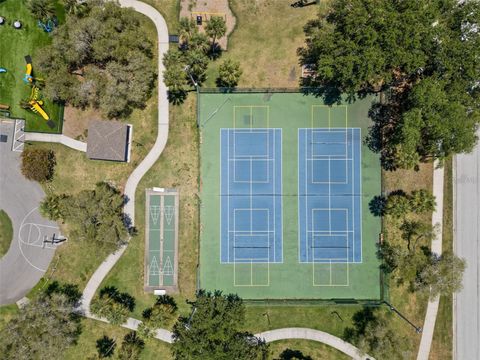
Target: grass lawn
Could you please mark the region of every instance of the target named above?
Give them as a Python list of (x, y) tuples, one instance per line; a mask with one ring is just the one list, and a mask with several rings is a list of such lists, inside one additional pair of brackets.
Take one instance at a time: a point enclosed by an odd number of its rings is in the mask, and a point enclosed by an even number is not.
[[(93, 320), (87, 319), (82, 319), (82, 332), (78, 340), (77, 345), (69, 348), (64, 354), (63, 360), (72, 360), (92, 358), (97, 354), (96, 345), (96, 340), (104, 336), (105, 335), (116, 340), (116, 350), (115, 348), (113, 359), (117, 358), (118, 352), (124, 337), (130, 330)], [(170, 346), (163, 342), (155, 340), (146, 340), (145, 347), (141, 355), (140, 359), (163, 359), (167, 360), (172, 359), (170, 352)]]
[[(0, 74), (0, 103), (10, 106), (10, 117), (26, 119), (26, 130), (31, 131), (61, 133), (63, 117), (63, 106), (44, 99), (45, 103), (43, 108), (56, 125), (52, 130), (43, 118), (29, 110), (22, 109), (19, 105), (20, 100), (30, 98), (31, 88), (23, 82), (26, 64), (23, 56), (30, 55), (34, 60), (37, 50), (49, 44), (51, 40), (49, 35), (37, 26), (37, 21), (31, 15), (24, 1), (8, 0), (0, 3), (0, 14), (7, 19), (7, 23), (0, 27), (0, 55), (0, 67), (7, 68), (7, 73)], [(23, 24), (22, 29), (16, 31), (11, 24), (15, 19), (19, 19)], [(61, 22), (63, 18), (63, 7), (57, 1), (57, 16)], [(35, 77), (42, 78), (42, 76), (33, 69)]]
[(19, 310), (16, 304), (10, 304), (12, 305), (1, 306), (0, 309), (0, 330), (2, 330), (11, 318), (16, 314), (17, 314)]
[[(303, 357), (292, 357), (291, 359), (312, 359), (345, 360), (350, 359), (350, 357), (335, 349), (327, 345), (317, 343), (317, 342), (305, 340), (284, 340), (271, 343), (270, 346), (271, 358), (275, 359), (279, 359), (279, 357), (283, 352), (298, 356), (303, 355)], [(298, 350), (300, 354), (293, 353)], [(291, 358), (286, 357), (287, 360)], [(288, 352), (289, 349), (292, 352)]]
[[(48, 143), (32, 143), (26, 145), (31, 147), (52, 149), (55, 153), (57, 163), (53, 180), (43, 186), (46, 194), (74, 193), (86, 189), (93, 189), (96, 183), (100, 181), (110, 182), (122, 190), (128, 177), (149, 151), (153, 145), (156, 138), (157, 126), (157, 93), (155, 89), (144, 110), (134, 110), (132, 114), (122, 121), (133, 125), (133, 143), (130, 163), (122, 163), (94, 160), (89, 160), (84, 153), (66, 147), (60, 144)], [(105, 250), (94, 248), (83, 242), (77, 242), (73, 237), (70, 241), (58, 248), (47, 272), (46, 277), (50, 279), (78, 284), (81, 289), (83, 289), (91, 275), (109, 253)], [(154, 37), (155, 29), (153, 23), (144, 18), (147, 31)], [(68, 235), (69, 231), (68, 224), (61, 225), (63, 234)], [(43, 286), (39, 286), (30, 291), (31, 295)]]
[(9, 217), (5, 211), (0, 210), (0, 258), (7, 252), (10, 246), (12, 240), (13, 234), (13, 230), (12, 223)]

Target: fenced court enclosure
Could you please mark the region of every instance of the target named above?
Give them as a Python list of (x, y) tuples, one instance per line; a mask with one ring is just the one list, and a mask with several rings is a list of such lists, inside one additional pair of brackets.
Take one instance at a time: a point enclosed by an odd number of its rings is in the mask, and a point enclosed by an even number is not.
[(144, 285), (145, 291), (150, 292), (161, 289), (171, 292), (176, 292), (178, 283), (178, 192), (171, 189), (154, 188), (146, 190), (146, 225), (145, 268)]
[(236, 92), (224, 93), (205, 90), (199, 93), (198, 120), (201, 136), (201, 221), (199, 287), (209, 289), (217, 289), (238, 294), (245, 299), (332, 299), (379, 300), (381, 296), (381, 282), (376, 247), (381, 229), (381, 220), (370, 213), (368, 205), (374, 196), (381, 194), (381, 178), (379, 158), (363, 143), (370, 124), (368, 110), (374, 98), (326, 106), (321, 98), (297, 92)]

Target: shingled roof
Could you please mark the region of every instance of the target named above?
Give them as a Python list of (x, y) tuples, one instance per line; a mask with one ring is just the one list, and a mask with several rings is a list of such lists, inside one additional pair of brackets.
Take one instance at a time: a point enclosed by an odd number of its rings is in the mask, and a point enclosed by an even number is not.
[(87, 158), (94, 159), (116, 161), (127, 161), (129, 149), (128, 146), (129, 126), (118, 121), (99, 121), (95, 120), (90, 122), (88, 130), (87, 149)]

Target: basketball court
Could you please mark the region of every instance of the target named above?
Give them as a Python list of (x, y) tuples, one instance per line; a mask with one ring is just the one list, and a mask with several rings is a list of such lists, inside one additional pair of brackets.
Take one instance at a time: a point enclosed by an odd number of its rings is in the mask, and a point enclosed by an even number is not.
[(145, 287), (146, 291), (153, 291), (157, 289), (163, 289), (172, 291), (176, 291), (178, 275), (178, 194), (175, 190), (159, 188), (146, 189), (146, 239), (145, 260)]
[(234, 292), (247, 299), (380, 299), (380, 276), (376, 254), (376, 245), (382, 224), (368, 210), (368, 203), (372, 197), (381, 193), (380, 168), (379, 158), (362, 143), (370, 122), (368, 118), (369, 101), (327, 106), (318, 98), (297, 93), (200, 93), (198, 119), (202, 137), (201, 148), (201, 199), (200, 287)]

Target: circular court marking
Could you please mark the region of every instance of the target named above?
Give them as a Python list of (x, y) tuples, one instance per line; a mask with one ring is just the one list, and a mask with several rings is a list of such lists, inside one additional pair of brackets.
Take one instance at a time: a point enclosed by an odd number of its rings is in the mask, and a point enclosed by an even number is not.
[(35, 207), (29, 212), (25, 216), (21, 223), (19, 228), (18, 239), (18, 243), (20, 251), (26, 262), (35, 269), (39, 271), (44, 272), (47, 270), (39, 267), (32, 263), (32, 262), (25, 253), (22, 246), (38, 247), (43, 248), (50, 250), (55, 249), (55, 247), (48, 244), (44, 244), (43, 241), (45, 234), (45, 229), (57, 229), (56, 227), (52, 226), (34, 223), (27, 223), (26, 221), (31, 214), (39, 208)]

